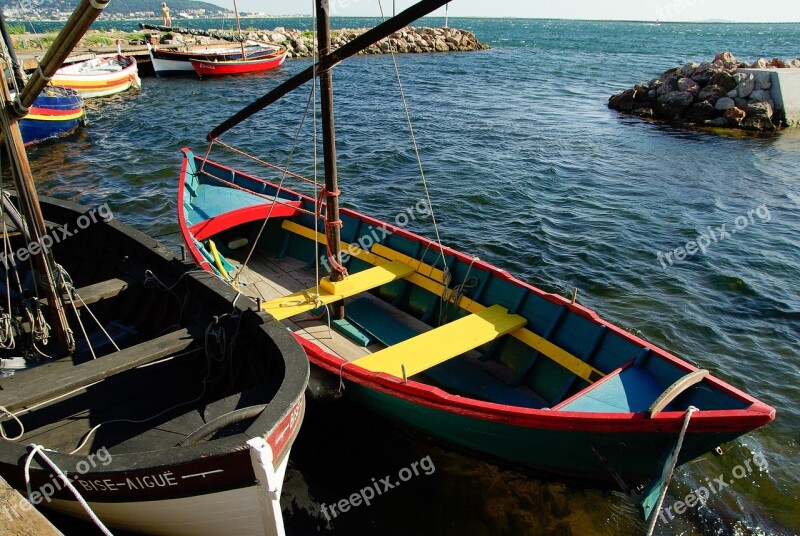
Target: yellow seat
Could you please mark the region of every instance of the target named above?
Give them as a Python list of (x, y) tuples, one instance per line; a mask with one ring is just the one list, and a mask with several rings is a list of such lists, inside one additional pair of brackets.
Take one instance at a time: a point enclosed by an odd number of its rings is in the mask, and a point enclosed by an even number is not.
[(406, 377), (411, 376), (478, 347), (524, 326), (528, 322), (524, 317), (514, 314), (509, 314), (507, 309), (499, 305), (495, 305), (459, 319), (377, 352), (353, 361), (357, 365), (374, 372), (383, 372), (402, 378), (404, 366)]
[(319, 296), (316, 295), (317, 288), (312, 288), (266, 302), (262, 305), (262, 309), (270, 314), (278, 320), (283, 320), (302, 313), (310, 311), (320, 306), (337, 302), (347, 298), (402, 278), (414, 273), (414, 268), (400, 262), (395, 261), (371, 268), (348, 276), (345, 280), (338, 282), (331, 282), (328, 276), (320, 281)]

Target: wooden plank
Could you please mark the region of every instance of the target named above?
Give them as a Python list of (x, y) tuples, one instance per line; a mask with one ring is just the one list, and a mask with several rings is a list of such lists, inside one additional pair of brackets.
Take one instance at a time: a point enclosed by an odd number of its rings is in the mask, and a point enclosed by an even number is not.
[[(603, 373), (582, 360), (548, 341), (528, 329), (522, 328), (510, 334), (515, 338), (537, 350), (543, 355), (590, 383), (594, 382), (603, 377)], [(433, 267), (417, 261), (415, 272), (404, 278), (409, 282), (443, 298), (443, 300), (453, 302), (454, 292), (440, 282), (424, 274), (438, 275)], [(385, 264), (389, 260), (381, 255), (399, 258), (407, 256), (376, 243), (371, 250), (381, 252), (380, 256), (362, 250), (356, 246), (348, 246), (358, 250), (352, 255), (372, 264), (377, 265)], [(473, 314), (486, 309), (484, 305), (463, 295), (458, 301), (457, 306)], [(290, 221), (286, 221), (282, 226), (285, 230), (299, 234), (313, 240), (315, 236), (314, 231)], [(326, 244), (324, 235), (317, 233), (317, 237), (322, 244)], [(343, 249), (347, 249), (347, 245), (343, 244)]]
[(314, 309), (322, 305), (327, 305), (405, 277), (414, 272), (413, 268), (395, 261), (381, 266), (377, 266), (349, 276), (343, 281), (331, 283), (329, 278), (323, 278), (320, 282), (320, 293), (316, 296), (316, 288), (308, 289), (264, 303), (261, 308), (277, 319), (282, 320)]
[(5, 515), (0, 515), (0, 534), (11, 536), (64, 536), (49, 521), (20, 494), (9, 485), (4, 479), (0, 476), (0, 507)]
[(182, 329), (86, 363), (64, 370), (60, 374), (44, 376), (34, 385), (27, 385), (0, 391), (0, 405), (12, 411), (57, 397), (133, 368), (155, 361), (186, 349), (196, 340), (188, 329)]
[(647, 410), (647, 414), (650, 419), (659, 413), (670, 403), (688, 389), (705, 379), (710, 374), (708, 370), (700, 369), (684, 376), (677, 380), (660, 395)]
[(443, 271), (431, 265), (422, 262), (414, 258), (387, 247), (376, 242), (371, 249), (373, 253), (389, 260), (396, 260), (412, 266), (418, 274), (434, 280), (440, 283), (445, 283), (445, 275)]
[(76, 294), (77, 298), (75, 302), (76, 307), (81, 307), (85, 305), (89, 305), (108, 298), (115, 297), (132, 286), (139, 283), (132, 278), (114, 278), (102, 282), (86, 286), (76, 290)]
[(424, 371), (451, 358), (476, 348), (524, 326), (528, 321), (520, 315), (509, 314), (507, 309), (497, 304), (477, 313), (459, 319), (358, 360), (355, 363), (363, 368), (375, 372), (383, 372), (403, 378), (403, 366), (407, 377)]
[[(327, 245), (327, 239), (323, 233), (318, 233), (311, 229), (286, 219), (281, 226), (285, 230), (304, 237), (312, 241), (316, 239), (321, 245)], [(376, 265), (384, 264), (388, 262), (387, 260), (368, 252), (356, 245), (341, 242), (341, 251), (371, 264)]]

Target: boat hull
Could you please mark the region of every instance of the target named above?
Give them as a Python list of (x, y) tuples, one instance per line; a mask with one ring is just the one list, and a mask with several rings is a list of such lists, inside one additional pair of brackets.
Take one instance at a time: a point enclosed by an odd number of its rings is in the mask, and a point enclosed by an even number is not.
[(30, 113), (24, 118), (20, 120), (19, 124), (23, 139), (26, 146), (48, 139), (66, 135), (78, 128), (83, 123), (85, 114), (82, 98), (74, 90), (55, 87), (46, 90), (36, 99), (30, 109)]
[(267, 71), (280, 67), (287, 57), (288, 52), (283, 52), (273, 57), (250, 60), (213, 61), (192, 59), (191, 64), (198, 75), (202, 77), (228, 75), (233, 75), (254, 73)]
[(122, 92), (134, 87), (138, 88), (141, 84), (138, 75), (138, 67), (134, 57), (115, 56), (110, 58), (97, 58), (59, 69), (52, 78), (53, 84), (70, 88), (76, 91), (84, 98), (91, 98), (108, 96)]
[[(87, 350), (77, 350), (76, 366), (69, 357), (21, 370), (0, 381), (5, 406), (20, 405), (29, 390), (53, 383), (56, 394), (64, 381), (75, 381), (113, 360), (102, 380), (51, 399), (20, 417), (32, 439), (0, 442), (0, 475), (25, 496), (28, 482), (23, 469), (31, 440), (53, 449), (45, 451), (108, 526), (154, 534), (176, 534), (178, 526), (187, 522), (187, 512), (217, 528), (220, 522), (240, 522), (235, 533), (261, 535), (280, 522), (273, 491), (279, 492), (289, 453), (303, 420), (309, 369), (305, 353), (280, 323), (252, 309), (256, 306), (213, 277), (199, 273), (158, 242), (112, 218), (92, 224), (91, 211), (67, 202), (40, 198), (44, 220), (66, 229), (76, 221), (87, 220), (86, 228), (54, 246), (53, 253), (75, 277), (75, 285), (84, 288), (107, 284), (107, 277), (133, 277), (118, 294), (103, 291), (101, 302), (91, 302), (94, 315), (118, 319), (106, 324), (111, 334), (117, 325), (125, 328), (113, 338), (124, 348), (115, 352), (94, 342), (98, 358), (85, 361)], [(29, 482), (36, 504), (85, 517), (85, 513), (49, 467), (37, 455), (31, 466)], [(128, 351), (132, 360), (152, 346), (152, 338), (176, 327), (185, 324), (185, 346), (153, 356), (155, 361), (120, 372), (119, 353)], [(223, 381), (213, 388), (211, 368), (204, 377), (203, 368), (210, 366), (208, 330), (216, 326), (232, 336), (216, 373)], [(90, 454), (66, 454), (84, 437), (81, 431), (65, 432), (69, 425), (89, 426), (87, 419), (97, 419), (104, 425), (87, 444)], [(143, 287), (134, 274), (150, 274), (156, 282), (172, 282), (168, 290)], [(242, 516), (239, 521), (223, 517), (238, 511)], [(185, 533), (213, 534), (205, 529)], [(118, 263), (136, 267), (118, 270)], [(175, 324), (175, 306), (181, 311)], [(193, 313), (184, 318), (184, 307)], [(212, 515), (224, 516), (212, 522)], [(153, 426), (145, 424), (158, 417)]]

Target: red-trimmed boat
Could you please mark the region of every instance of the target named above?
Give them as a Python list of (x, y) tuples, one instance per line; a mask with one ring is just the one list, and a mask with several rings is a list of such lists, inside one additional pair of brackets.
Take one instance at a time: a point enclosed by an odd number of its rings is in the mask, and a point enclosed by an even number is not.
[[(185, 150), (178, 190), (178, 221), (186, 244), (196, 262), (262, 303), (262, 308), (285, 323), (303, 345), (313, 366), (311, 374), (343, 383), (345, 394), (373, 411), (432, 436), (490, 457), (600, 487), (629, 488), (661, 476), (664, 460), (674, 455), (681, 436), (678, 463), (686, 462), (774, 420), (776, 410), (713, 375), (602, 319), (593, 311), (569, 299), (543, 291), (494, 266), (401, 228), (348, 209), (339, 210), (335, 168), (332, 111), (324, 112), (326, 188), (308, 195), (278, 185), (288, 173), (280, 169), (271, 180), (244, 173)], [(446, 0), (425, 0), (330, 54), (321, 28), (320, 64), (299, 73), (209, 133), (211, 140), (319, 73), (323, 104), (331, 97), (327, 69), (441, 4)], [(318, 269), (334, 267), (330, 276), (317, 280)], [(326, 17), (321, 5), (317, 10), (321, 26)], [(423, 213), (430, 210), (426, 202), (415, 209)]]
[(75, 130), (85, 122), (84, 102), (80, 95), (73, 89), (56, 86), (49, 86), (36, 99), (27, 116), (19, 122), (24, 144), (28, 146), (44, 140), (67, 135)]
[(190, 61), (197, 74), (202, 77), (228, 75), (233, 75), (254, 73), (266, 71), (280, 67), (285, 60), (288, 54), (288, 50), (284, 48), (272, 53), (266, 56), (260, 57), (229, 60), (219, 60), (191, 59)]

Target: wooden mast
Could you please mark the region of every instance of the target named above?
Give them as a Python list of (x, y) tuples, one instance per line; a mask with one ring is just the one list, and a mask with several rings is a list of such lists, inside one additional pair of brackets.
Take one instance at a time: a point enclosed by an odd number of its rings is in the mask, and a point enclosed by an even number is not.
[(241, 38), (241, 28), (239, 15), (236, 0), (233, 0), (234, 9), (238, 34), (240, 38), (240, 43), (242, 56), (242, 60), (246, 59), (244, 42)]
[(50, 250), (41, 246), (41, 238), (48, 234), (39, 203), (30, 166), (26, 155), (18, 121), (7, 112), (11, 98), (5, 73), (6, 64), (0, 68), (0, 84), (4, 103), (0, 116), (1, 127), (6, 143), (8, 158), (23, 215), (29, 232), (29, 250), (40, 274), (36, 281), (43, 286), (52, 315), (50, 319), (62, 352), (68, 355), (75, 351), (75, 340), (69, 327), (54, 271), (55, 264)]
[[(339, 218), (339, 197), (336, 150), (333, 99), (333, 83), (331, 67), (322, 67), (319, 73), (321, 100), (323, 145), (325, 184), (326, 216), (325, 229), (332, 270), (329, 278), (333, 282), (341, 281), (344, 277), (343, 273), (337, 269), (341, 264), (341, 240), (340, 236), (341, 222)], [(328, 0), (316, 0), (317, 8), (317, 35), (319, 54), (321, 58), (331, 53), (331, 38)], [(344, 318), (344, 308), (342, 302), (332, 305), (332, 317), (339, 319)]]
[(5, 65), (0, 66), (0, 81), (2, 100), (0, 115), (0, 127), (6, 141), (7, 153), (20, 205), (29, 233), (29, 251), (39, 271), (39, 281), (43, 286), (52, 315), (50, 319), (62, 353), (69, 355), (75, 351), (75, 340), (67, 320), (62, 299), (54, 273), (55, 263), (50, 250), (42, 246), (42, 238), (48, 233), (41, 210), (30, 165), (26, 155), (18, 121), (28, 113), (30, 107), (54, 74), (110, 0), (80, 0), (79, 4), (49, 49), (26, 85), (22, 88), (12, 104), (5, 71)]

